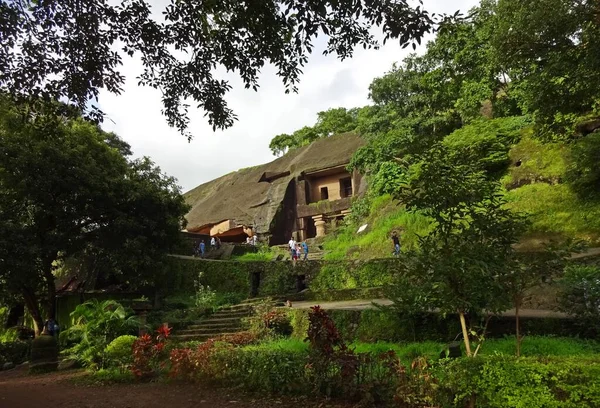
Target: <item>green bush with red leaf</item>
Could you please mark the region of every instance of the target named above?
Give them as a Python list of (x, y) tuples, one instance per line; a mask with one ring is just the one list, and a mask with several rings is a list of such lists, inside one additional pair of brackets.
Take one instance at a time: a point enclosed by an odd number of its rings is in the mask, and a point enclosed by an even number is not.
[(132, 353), (133, 351), (133, 362), (131, 370), (135, 377), (139, 379), (147, 379), (157, 376), (160, 372), (165, 370), (166, 364), (166, 352), (165, 348), (166, 342), (170, 334), (171, 329), (166, 326), (161, 326), (156, 332), (155, 336), (145, 334), (139, 337), (133, 344)]

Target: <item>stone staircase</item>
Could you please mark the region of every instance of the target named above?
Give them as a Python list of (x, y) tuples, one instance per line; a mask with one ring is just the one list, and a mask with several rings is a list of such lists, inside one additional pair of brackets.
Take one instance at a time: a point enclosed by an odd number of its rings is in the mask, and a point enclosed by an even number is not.
[(236, 333), (245, 331), (242, 319), (252, 316), (254, 312), (253, 306), (265, 300), (269, 300), (275, 306), (284, 306), (287, 297), (283, 296), (277, 297), (247, 299), (239, 304), (222, 308), (213, 314), (199, 322), (188, 326), (184, 329), (174, 331), (170, 337), (171, 339), (181, 341), (203, 341), (226, 334)]

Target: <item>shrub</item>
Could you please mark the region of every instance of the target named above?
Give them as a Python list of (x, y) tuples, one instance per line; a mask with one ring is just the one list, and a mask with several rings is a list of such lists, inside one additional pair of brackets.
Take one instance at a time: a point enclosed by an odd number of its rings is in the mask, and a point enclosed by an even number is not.
[(30, 342), (20, 341), (14, 341), (8, 342), (0, 343), (0, 368), (4, 363), (11, 362), (14, 364), (19, 364), (27, 360), (30, 350)]
[(165, 326), (161, 326), (156, 332), (156, 336), (153, 337), (148, 334), (145, 334), (136, 339), (132, 346), (133, 360), (131, 371), (136, 378), (141, 379), (146, 379), (151, 378), (157, 375), (164, 369), (166, 353), (165, 345), (170, 333), (171, 329)]
[(236, 346), (244, 346), (256, 343), (259, 339), (255, 332), (245, 331), (243, 332), (234, 333), (228, 334), (224, 334), (218, 337), (214, 338), (214, 341), (227, 343)]
[(137, 340), (137, 336), (127, 335), (120, 336), (113, 340), (105, 349), (105, 355), (108, 367), (119, 367), (123, 368), (130, 365), (133, 361), (133, 356), (132, 351), (134, 342)]
[(288, 336), (292, 334), (293, 328), (290, 322), (290, 318), (284, 309), (275, 308), (273, 301), (265, 300), (253, 306), (254, 311), (254, 315), (246, 320), (246, 321), (249, 326), (249, 331), (253, 333), (258, 337), (284, 336)]
[(100, 302), (96, 298), (77, 306), (71, 314), (74, 325), (60, 334), (61, 342), (74, 344), (62, 353), (80, 362), (85, 366), (94, 369), (104, 368), (105, 363), (105, 356), (104, 352), (108, 344), (118, 337), (134, 332), (140, 327), (140, 323), (130, 310), (125, 309), (122, 305), (113, 300)]
[(600, 268), (595, 266), (571, 265), (565, 269), (565, 273), (560, 282), (561, 290), (559, 298), (559, 302), (560, 306), (563, 311), (573, 315), (579, 320), (588, 333), (600, 334)]
[(199, 272), (198, 277), (194, 282), (195, 292), (193, 296), (193, 300), (196, 307), (206, 309), (212, 309), (216, 308), (217, 293), (213, 290), (211, 290), (210, 286), (201, 284), (202, 280), (203, 272)]
[(103, 384), (126, 383), (132, 382), (135, 378), (132, 372), (130, 371), (113, 368), (109, 368), (107, 369), (101, 369), (92, 373), (91, 378), (92, 382), (95, 382)]
[(464, 406), (468, 402), (477, 404), (470, 406), (497, 408), (526, 407), (530, 408), (597, 407), (600, 403), (600, 360), (568, 359), (542, 360), (531, 358), (520, 358), (503, 356), (471, 358), (443, 362), (434, 368), (433, 372), (439, 385), (439, 390), (436, 397), (438, 404), (445, 406)]

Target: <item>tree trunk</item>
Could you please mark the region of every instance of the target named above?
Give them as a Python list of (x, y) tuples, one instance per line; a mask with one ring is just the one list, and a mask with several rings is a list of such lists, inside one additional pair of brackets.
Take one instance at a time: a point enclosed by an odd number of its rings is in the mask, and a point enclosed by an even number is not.
[(38, 302), (35, 295), (31, 290), (27, 288), (23, 288), (22, 292), (25, 302), (26, 306), (30, 313), (33, 319), (35, 336), (37, 337), (42, 333), (44, 323)]
[(469, 357), (473, 356), (472, 355), (469, 337), (466, 325), (466, 322), (464, 314), (461, 310), (459, 314), (463, 337), (467, 355)]
[(517, 357), (520, 357), (521, 347), (520, 325), (519, 313), (520, 307), (520, 299), (515, 299), (515, 313), (516, 335), (516, 353)]
[(53, 259), (49, 258), (43, 261), (43, 271), (46, 287), (46, 318), (55, 320), (56, 316), (56, 293), (55, 280), (54, 276), (52, 272), (52, 267)]

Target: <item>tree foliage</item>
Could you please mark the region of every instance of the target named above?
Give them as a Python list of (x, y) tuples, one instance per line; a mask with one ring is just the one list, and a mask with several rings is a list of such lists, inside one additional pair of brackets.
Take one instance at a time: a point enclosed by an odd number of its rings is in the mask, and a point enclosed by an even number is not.
[(456, 314), (460, 317), (467, 354), (471, 356), (471, 352), (466, 316), (476, 316), (483, 312), (497, 313), (508, 308), (510, 301), (504, 288), (502, 276), (506, 274), (514, 251), (513, 247), (523, 230), (523, 222), (505, 207), (498, 183), (488, 178), (485, 171), (457, 156), (442, 145), (436, 145), (420, 157), (420, 161), (407, 169), (407, 181), (397, 195), (408, 209), (419, 211), (434, 220), (431, 231), (425, 236), (420, 238), (419, 248), (406, 255), (407, 268), (388, 292), (396, 307), (403, 311), (430, 311), (437, 308), (442, 314)]
[(9, 103), (2, 101), (0, 112), (0, 212), (3, 216), (0, 222), (0, 283), (8, 292), (22, 296), (39, 330), (43, 321), (41, 305), (47, 317), (54, 317), (56, 293), (54, 271), (65, 259), (78, 258), (90, 260), (89, 264), (80, 268), (111, 270), (135, 287), (155, 278), (154, 273), (162, 256), (177, 242), (187, 208), (174, 179), (167, 177), (147, 158), (136, 160), (128, 159), (129, 147), (114, 135), (106, 133), (81, 119), (70, 120), (50, 114), (26, 115)]
[(271, 141), (269, 147), (274, 155), (278, 156), (285, 153), (289, 150), (297, 148), (309, 144), (318, 139), (341, 133), (349, 132), (355, 130), (357, 122), (358, 109), (333, 108), (326, 111), (318, 112), (316, 124), (312, 127), (306, 126), (296, 131), (292, 134), (281, 134), (274, 137)]
[(378, 42), (370, 32), (371, 26), (381, 26), (384, 32), (383, 40), (398, 39), (404, 45), (420, 40), (431, 28), (433, 22), (429, 14), (420, 6), (414, 7), (406, 0), (365, 1), (361, 0), (326, 1), (277, 0), (261, 1), (169, 1), (158, 20), (146, 0), (128, 0), (115, 3), (105, 0), (54, 0), (44, 1), (26, 0), (4, 1), (0, 5), (0, 91), (20, 96), (67, 101), (97, 120), (102, 116), (97, 106), (87, 109), (90, 99), (97, 99), (100, 88), (119, 95), (125, 79), (119, 70), (125, 56), (139, 55), (144, 68), (138, 77), (138, 84), (158, 89), (162, 92), (163, 112), (169, 124), (185, 134), (189, 122), (187, 101), (192, 101), (205, 111), (212, 128), (228, 128), (236, 118), (224, 99), (232, 85), (215, 75), (215, 67), (222, 67), (239, 75), (246, 88), (257, 89), (260, 71), (267, 62), (274, 65), (288, 92), (296, 91), (302, 69), (314, 47), (316, 36), (327, 35), (325, 54), (336, 53), (341, 59), (350, 58), (355, 46), (378, 47)]

